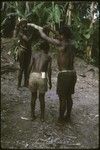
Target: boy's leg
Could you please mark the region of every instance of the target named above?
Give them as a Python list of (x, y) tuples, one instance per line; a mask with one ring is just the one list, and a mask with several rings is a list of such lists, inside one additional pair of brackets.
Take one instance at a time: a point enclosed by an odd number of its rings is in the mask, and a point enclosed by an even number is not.
[(45, 108), (45, 93), (39, 93), (40, 106), (41, 114), (41, 120), (44, 121)]
[(23, 69), (20, 67), (18, 71), (18, 88), (21, 87), (22, 76), (23, 74)]
[(25, 68), (24, 73), (24, 86), (27, 87), (28, 87), (28, 68)]
[(31, 116), (33, 120), (36, 118), (35, 115), (35, 107), (37, 96), (37, 92), (32, 92), (31, 95)]
[(29, 54), (25, 53), (24, 57), (25, 56), (24, 60), (25, 58), (24, 63), (24, 86), (27, 87), (28, 87), (28, 83), (29, 79), (28, 74), (28, 70), (30, 62), (31, 57), (30, 52), (29, 50)]
[(18, 51), (18, 55), (17, 53), (18, 57), (17, 55), (19, 64), (18, 77), (18, 88), (21, 87), (21, 83), (24, 69), (23, 65), (24, 61), (23, 56), (23, 52), (21, 50), (20, 48)]

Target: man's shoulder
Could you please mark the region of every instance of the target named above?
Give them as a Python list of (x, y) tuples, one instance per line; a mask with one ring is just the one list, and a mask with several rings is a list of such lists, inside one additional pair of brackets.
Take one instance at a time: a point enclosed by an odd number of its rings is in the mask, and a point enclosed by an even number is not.
[(72, 45), (74, 45), (76, 43), (72, 40), (65, 42), (65, 46)]
[(73, 49), (75, 48), (75, 41), (71, 40), (71, 41), (65, 43), (65, 47), (68, 48), (66, 47)]
[(31, 32), (35, 32), (33, 31), (37, 30), (32, 27), (33, 26), (27, 25), (29, 31), (30, 30)]
[(28, 25), (27, 26), (28, 28), (33, 29), (32, 26)]

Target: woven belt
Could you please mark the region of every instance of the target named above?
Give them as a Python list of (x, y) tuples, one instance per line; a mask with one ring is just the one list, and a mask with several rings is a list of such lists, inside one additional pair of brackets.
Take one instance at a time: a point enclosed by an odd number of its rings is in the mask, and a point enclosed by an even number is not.
[(75, 72), (75, 70), (63, 70), (59, 71), (59, 73), (66, 72)]
[(31, 72), (34, 74), (40, 74), (42, 78), (46, 78), (47, 77), (47, 73), (45, 72)]

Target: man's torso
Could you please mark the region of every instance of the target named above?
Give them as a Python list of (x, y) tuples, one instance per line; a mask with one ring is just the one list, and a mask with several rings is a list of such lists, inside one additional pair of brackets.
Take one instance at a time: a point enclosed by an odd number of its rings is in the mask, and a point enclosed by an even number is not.
[(70, 43), (69, 45), (65, 46), (67, 45), (60, 47), (59, 48), (58, 57), (57, 58), (58, 68), (60, 71), (63, 70), (73, 70), (74, 68), (73, 64), (74, 62), (74, 50), (72, 45)]
[[(31, 44), (32, 44), (32, 36), (33, 36), (33, 31), (32, 31), (32, 28), (30, 26), (27, 26), (27, 28), (26, 29), (22, 29), (20, 28), (20, 30), (19, 30), (19, 40), (20, 40), (20, 45), (21, 45), (27, 49), (31, 49)], [(27, 41), (25, 39), (23, 39), (24, 34), (27, 37), (28, 40), (30, 38), (30, 40)], [(22, 35), (23, 35), (23, 36)], [(30, 37), (31, 37), (31, 38)]]

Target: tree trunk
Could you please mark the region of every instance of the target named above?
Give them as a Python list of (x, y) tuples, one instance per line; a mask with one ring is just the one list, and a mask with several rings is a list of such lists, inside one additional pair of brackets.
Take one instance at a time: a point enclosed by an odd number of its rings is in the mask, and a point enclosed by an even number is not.
[[(91, 39), (88, 40), (87, 42), (87, 46), (86, 46), (87, 48), (86, 48), (86, 60), (87, 60), (87, 62), (90, 62), (92, 58), (92, 41), (94, 40), (92, 39), (91, 35), (90, 36)], [(90, 6), (90, 13), (91, 13), (91, 23), (90, 23), (90, 26), (89, 29), (91, 30), (91, 29), (93, 29), (94, 26), (93, 25), (94, 25), (94, 9), (95, 9), (95, 2), (92, 2)], [(91, 41), (90, 41), (91, 40)]]
[(71, 26), (71, 15), (73, 7), (73, 6), (72, 2), (69, 2), (69, 4), (67, 12), (67, 19), (68, 17), (67, 21), (67, 25), (70, 26)]

